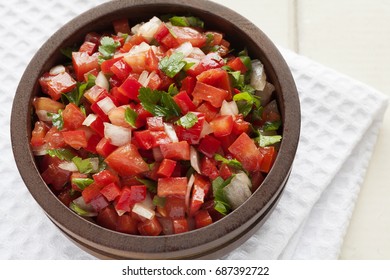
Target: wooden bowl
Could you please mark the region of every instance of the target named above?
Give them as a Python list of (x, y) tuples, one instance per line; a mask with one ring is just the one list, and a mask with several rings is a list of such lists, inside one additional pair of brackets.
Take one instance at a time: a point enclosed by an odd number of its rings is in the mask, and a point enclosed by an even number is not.
[[(28, 65), (17, 89), (12, 109), (11, 124), (12, 147), (19, 171), (29, 191), (51, 220), (72, 240), (81, 247), (98, 257), (122, 259), (177, 259), (218, 258), (238, 247), (252, 235), (265, 221), (278, 202), (290, 173), (298, 143), (300, 128), (300, 107), (297, 91), (290, 70), (278, 50), (263, 32), (245, 18), (231, 10), (218, 4), (202, 0), (195, 1), (177, 0), (132, 0), (128, 1), (110, 1), (86, 12), (71, 21), (55, 33), (39, 50)], [(275, 86), (276, 96), (283, 123), (283, 138), (277, 158), (272, 169), (262, 184), (245, 203), (222, 219), (209, 226), (182, 234), (152, 237), (129, 235), (109, 230), (79, 216), (59, 201), (41, 178), (29, 142), (32, 129), (32, 100), (40, 91), (38, 80), (41, 75), (55, 65), (63, 61), (63, 56), (59, 51), (62, 47), (69, 46), (82, 41), (87, 32), (107, 29), (114, 19), (128, 17), (132, 25), (162, 14), (194, 15), (205, 21), (208, 30), (221, 31), (236, 49), (247, 48), (251, 57), (260, 59), (264, 64), (268, 79)]]

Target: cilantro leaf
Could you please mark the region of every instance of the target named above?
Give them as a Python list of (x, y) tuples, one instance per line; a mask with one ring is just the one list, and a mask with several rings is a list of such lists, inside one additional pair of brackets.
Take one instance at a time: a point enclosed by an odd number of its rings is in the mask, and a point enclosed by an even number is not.
[(258, 137), (259, 145), (260, 147), (264, 147), (272, 145), (280, 142), (282, 138), (282, 136), (278, 135), (267, 136), (260, 134), (259, 139)]
[(81, 157), (75, 156), (77, 157), (72, 158), (72, 161), (76, 166), (79, 172), (84, 174), (91, 173), (93, 170), (94, 169), (92, 164), (89, 158), (85, 159), (79, 158)]
[(212, 181), (213, 194), (214, 198), (214, 206), (215, 210), (216, 210), (222, 214), (225, 215), (230, 211), (231, 207), (226, 196), (224, 191), (224, 187), (228, 185), (231, 181), (233, 179), (234, 175), (233, 175), (224, 181), (222, 177), (218, 177)]
[(78, 188), (82, 190), (84, 190), (87, 186), (91, 185), (94, 181), (93, 179), (89, 178), (73, 178), (72, 181), (73, 184), (77, 185)]
[(176, 85), (174, 84), (176, 83), (173, 83), (169, 86), (168, 91), (169, 95), (174, 96), (179, 93), (179, 91)]
[(146, 186), (148, 191), (152, 193), (157, 193), (157, 182), (152, 180), (136, 178), (137, 182), (138, 181)]
[(100, 43), (99, 49), (98, 49), (101, 55), (100, 54), (99, 58), (105, 60), (110, 59), (113, 57), (116, 50), (120, 45), (120, 43), (116, 41), (112, 38), (107, 36), (105, 36), (101, 38)]
[(244, 117), (248, 115), (252, 109), (254, 104), (256, 108), (260, 108), (260, 102), (259, 97), (252, 94), (248, 92), (242, 92), (235, 95), (234, 94), (233, 100), (236, 101), (238, 108), (240, 113), (242, 113)]
[(221, 162), (226, 164), (230, 166), (238, 169), (243, 170), (243, 166), (242, 166), (241, 162), (240, 162), (236, 159), (228, 159), (219, 154), (215, 154), (214, 159)]
[(184, 55), (184, 54), (180, 52), (177, 52), (168, 57), (164, 57), (159, 63), (159, 66), (160, 70), (164, 72), (168, 77), (172, 78), (181, 71), (186, 64), (186, 63), (187, 62), (183, 61)]
[(146, 110), (151, 113), (155, 116), (159, 116), (169, 118), (175, 116), (180, 116), (180, 111), (181, 113), (179, 106), (175, 102), (172, 97), (169, 93), (163, 91), (153, 90), (149, 88), (143, 87), (139, 89), (139, 93), (138, 97), (141, 102), (141, 104), (144, 108)]
[(60, 49), (60, 52), (65, 56), (70, 59), (72, 59), (72, 54), (73, 52), (77, 52), (78, 50), (78, 48), (76, 47), (67, 47)]
[(266, 131), (274, 131), (279, 129), (282, 123), (281, 120), (276, 120), (278, 121), (269, 121), (265, 122), (265, 124), (263, 126), (263, 130)]
[(160, 207), (164, 207), (166, 202), (166, 198), (164, 197), (160, 197), (156, 195), (153, 198), (153, 205)]
[(70, 150), (62, 148), (58, 148), (60, 149), (51, 149), (47, 150), (47, 154), (51, 156), (52, 157), (56, 157), (60, 159), (61, 160), (71, 161), (74, 156), (74, 155)]
[(194, 113), (190, 112), (188, 113), (179, 119), (176, 123), (177, 124), (187, 129), (191, 128), (192, 127), (198, 122), (198, 118)]
[(169, 19), (172, 25), (184, 27), (197, 27), (204, 28), (204, 22), (198, 18), (196, 17), (191, 16), (187, 17), (181, 16), (174, 16)]
[(130, 108), (126, 108), (125, 113), (125, 118), (126, 122), (132, 126), (134, 128), (136, 128), (135, 124), (138, 116), (137, 112)]
[(62, 130), (63, 128), (64, 123), (62, 115), (62, 111), (61, 109), (57, 112), (59, 113), (47, 113), (48, 116), (52, 118), (52, 122), (53, 126), (55, 126), (58, 130)]
[(87, 82), (83, 83), (78, 83), (76, 87), (69, 93), (65, 94), (62, 94), (62, 97), (66, 98), (68, 101), (68, 102), (73, 103), (77, 106), (79, 106), (81, 100), (86, 90), (87, 90), (95, 85), (95, 82), (96, 78), (94, 75), (90, 74), (88, 74), (88, 78)]

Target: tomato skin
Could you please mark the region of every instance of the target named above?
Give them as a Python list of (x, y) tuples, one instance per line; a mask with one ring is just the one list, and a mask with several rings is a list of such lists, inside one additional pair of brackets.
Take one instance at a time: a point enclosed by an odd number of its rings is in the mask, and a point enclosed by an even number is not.
[(96, 220), (99, 225), (112, 230), (116, 230), (118, 221), (118, 216), (115, 210), (110, 206), (108, 206), (98, 213), (97, 219)]
[(213, 221), (208, 211), (206, 210), (200, 210), (195, 216), (195, 228), (201, 228), (206, 226), (212, 224)]
[(244, 168), (248, 171), (254, 171), (259, 170), (263, 157), (259, 150), (257, 148), (254, 142), (246, 133), (242, 133), (228, 149), (231, 154), (239, 161), (241, 162)]
[(213, 118), (215, 119), (210, 122), (211, 129), (212, 127), (213, 132), (216, 137), (221, 137), (229, 135), (232, 132), (233, 128), (233, 119), (231, 115), (227, 115), (221, 116), (223, 115)]
[(49, 129), (44, 138), (44, 142), (48, 144), (48, 146), (52, 149), (62, 148), (65, 147), (66, 144), (62, 135), (61, 131), (59, 131), (54, 125), (53, 127)]
[(73, 67), (75, 71), (77, 80), (79, 81), (83, 81), (84, 79), (84, 74), (92, 70), (99, 69), (99, 66), (97, 56), (93, 55), (88, 55), (88, 53), (84, 52), (73, 52), (72, 55), (72, 59)]
[(187, 141), (180, 141), (180, 142), (164, 144), (161, 145), (160, 148), (164, 158), (175, 160), (189, 160), (190, 158), (190, 146)]
[(58, 167), (58, 164), (52, 163), (47, 168), (41, 175), (42, 179), (44, 180), (46, 184), (50, 185), (53, 190), (55, 191), (59, 191), (63, 190), (63, 188), (69, 180), (72, 172), (64, 170)]
[(230, 101), (232, 97), (233, 87), (230, 80), (229, 75), (226, 71), (220, 68), (215, 68), (217, 69), (211, 69), (207, 70), (196, 76), (196, 79), (201, 82), (227, 91), (228, 95), (226, 99), (228, 101)]
[(64, 140), (66, 144), (77, 150), (78, 150), (81, 148), (86, 148), (88, 144), (88, 142), (85, 131), (81, 130), (73, 130), (71, 131), (63, 131), (62, 134)]
[(204, 114), (197, 112), (192, 112), (193, 114), (197, 116), (198, 120), (193, 126), (189, 128), (185, 128), (181, 126), (177, 126), (175, 130), (177, 134), (179, 141), (186, 141), (190, 144), (192, 145), (200, 143), (199, 142), (201, 133), (203, 128), (204, 122), (205, 119)]
[(233, 59), (228, 61), (227, 64), (227, 66), (231, 67), (232, 69), (236, 71), (240, 71), (242, 75), (246, 73), (248, 69), (239, 57), (237, 57)]
[(202, 113), (203, 113), (207, 122), (210, 122), (215, 118), (219, 111), (218, 109), (214, 107), (208, 102), (204, 102), (195, 110)]
[(146, 118), (146, 122), (148, 130), (153, 131), (164, 131), (163, 118), (161, 117), (156, 116), (154, 117), (150, 117)]
[(46, 111), (50, 113), (58, 113), (59, 110), (65, 108), (64, 104), (61, 103), (54, 100), (50, 98), (44, 97), (37, 97), (33, 99), (33, 104), (35, 111), (39, 111), (41, 110)]
[(221, 142), (217, 139), (214, 137), (210, 135), (207, 135), (203, 138), (202, 138), (198, 147), (198, 150), (204, 154), (205, 155), (211, 158), (214, 157), (215, 153), (220, 149)]
[(135, 186), (127, 187), (123, 187), (119, 197), (117, 201), (116, 202), (115, 208), (119, 214), (120, 211), (121, 212), (130, 212), (135, 203), (141, 202), (141, 201), (145, 200), (146, 196), (146, 186), (142, 185), (133, 185)]
[(203, 204), (206, 197), (210, 189), (211, 185), (210, 181), (203, 177), (197, 174), (196, 173), (194, 184), (192, 188), (192, 192), (191, 196), (189, 214), (190, 216), (194, 216), (195, 214), (200, 208)]
[(168, 178), (158, 178), (157, 195), (160, 197), (174, 196), (183, 197), (185, 196), (187, 189), (187, 185), (188, 181), (187, 177), (172, 177)]
[(163, 38), (167, 35), (169, 34), (169, 30), (166, 25), (165, 23), (161, 23), (154, 36), (154, 37), (157, 41), (157, 42), (161, 43)]
[(86, 41), (80, 46), (79, 51), (80, 52), (85, 52), (89, 55), (91, 55), (97, 51), (97, 44), (92, 42)]
[(216, 108), (220, 108), (222, 106), (222, 102), (229, 97), (229, 93), (225, 90), (197, 81), (197, 82), (193, 91), (192, 94), (194, 98), (194, 102), (205, 101), (209, 102), (212, 106)]
[(159, 61), (159, 60), (156, 55), (152, 49), (151, 47), (146, 53), (146, 58), (145, 56), (146, 62), (146, 70), (149, 72), (155, 71), (159, 71), (159, 65), (158, 67)]
[(160, 223), (159, 222), (155, 216), (153, 219), (144, 221), (139, 223), (138, 226), (138, 230), (141, 235), (148, 236), (158, 236), (162, 232), (162, 228)]
[(96, 149), (97, 153), (103, 157), (108, 157), (117, 147), (111, 144), (109, 140), (103, 137), (99, 142), (96, 147)]
[(48, 73), (45, 73), (39, 80), (40, 86), (41, 84), (42, 91), (50, 96), (53, 100), (57, 100), (60, 99), (62, 93), (70, 92), (70, 91), (74, 89), (76, 85), (76, 81), (71, 77), (69, 73), (65, 72), (53, 76)]
[(125, 145), (118, 148), (109, 155), (105, 160), (106, 163), (121, 176), (127, 176), (136, 175), (149, 170), (147, 163), (143, 160), (139, 153), (137, 147), (130, 143)]
[(118, 89), (121, 93), (132, 100), (139, 101), (138, 98), (138, 96), (139, 92), (138, 92), (142, 85), (133, 77), (132, 76), (128, 76), (126, 80), (123, 83)]
[(111, 72), (111, 67), (118, 61), (122, 59), (121, 57), (117, 57), (109, 59), (103, 61), (100, 66), (101, 67), (101, 71), (105, 74), (113, 74), (112, 70)]
[(221, 166), (219, 170), (219, 176), (223, 178), (225, 180), (226, 180), (233, 175), (233, 173), (231, 169), (227, 164), (223, 163), (222, 165), (221, 163)]
[(37, 121), (34, 126), (34, 128), (32, 132), (32, 136), (30, 142), (31, 145), (35, 147), (42, 146), (45, 142), (45, 136), (49, 129), (49, 128), (45, 123), (41, 121)]
[(189, 27), (186, 27), (172, 26), (171, 30), (175, 36), (178, 43), (180, 45), (186, 42), (190, 42), (191, 43), (193, 47), (197, 47), (201, 48), (202, 47), (206, 44), (206, 40), (207, 40), (206, 36), (193, 28)]
[(243, 133), (248, 133), (250, 129), (250, 123), (244, 120), (242, 114), (238, 114), (234, 120), (233, 124), (233, 128), (232, 133), (239, 135)]
[(118, 217), (117, 222), (116, 230), (120, 232), (131, 234), (138, 234), (138, 230), (137, 225), (138, 227), (138, 223), (130, 214), (126, 213), (121, 216)]
[(107, 90), (97, 85), (94, 85), (84, 93), (84, 97), (92, 104), (102, 99), (107, 96), (108, 96), (108, 94)]
[(73, 103), (69, 103), (65, 108), (62, 113), (63, 120), (64, 122), (64, 126), (63, 124), (64, 129), (73, 130), (80, 128), (86, 117), (82, 112), (79, 107), (78, 107)]
[(212, 52), (208, 53), (205, 57), (201, 59), (200, 63), (195, 67), (188, 70), (187, 69), (187, 74), (194, 77), (198, 76), (198, 75), (207, 70), (211, 69), (220, 68), (225, 65), (225, 63), (222, 57), (216, 53)]
[(113, 74), (117, 76), (121, 81), (125, 80), (129, 75), (132, 70), (130, 66), (126, 63), (125, 63), (123, 59), (118, 59), (111, 65), (110, 70)]
[(82, 195), (85, 202), (85, 203), (89, 203), (95, 198), (100, 195), (100, 191), (102, 187), (102, 186), (99, 185), (95, 183), (93, 183), (87, 187), (82, 191)]
[(263, 173), (268, 173), (273, 165), (274, 162), (276, 158), (277, 153), (274, 146), (269, 146), (267, 147), (260, 147), (259, 150), (263, 157), (263, 159), (260, 166), (260, 171), (265, 172)]
[(173, 232), (176, 234), (180, 233), (187, 232), (189, 231), (189, 227), (187, 219), (183, 219), (185, 218), (181, 219), (174, 219), (173, 222)]
[(201, 174), (208, 177), (212, 180), (216, 179), (219, 175), (218, 168), (217, 170), (216, 164), (214, 160), (206, 156), (204, 157), (203, 157), (200, 164), (201, 164), (200, 168)]
[(184, 197), (168, 196), (166, 198), (165, 206), (164, 206), (166, 213), (167, 217), (171, 218), (172, 219), (177, 219), (184, 218), (186, 214), (186, 208), (185, 201)]
[(177, 162), (173, 160), (167, 159), (163, 159), (157, 171), (157, 175), (160, 177), (171, 177), (172, 174), (175, 169)]
[(187, 114), (190, 111), (194, 111), (196, 110), (196, 106), (195, 105), (192, 101), (188, 95), (189, 94), (185, 91), (181, 91), (173, 97), (174, 100), (179, 107), (183, 115)]
[(136, 140), (138, 144), (141, 149), (149, 150), (149, 149), (153, 148), (154, 138), (150, 130), (145, 130), (141, 131), (135, 131), (134, 133), (134, 137)]
[(109, 170), (106, 169), (92, 175), (93, 179), (95, 182), (97, 184), (101, 186), (106, 186), (113, 183), (118, 184), (119, 184), (119, 177), (113, 172)]

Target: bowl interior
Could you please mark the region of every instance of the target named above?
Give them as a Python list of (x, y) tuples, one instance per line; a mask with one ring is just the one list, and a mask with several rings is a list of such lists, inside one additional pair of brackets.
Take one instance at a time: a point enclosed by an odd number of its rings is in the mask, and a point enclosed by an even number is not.
[[(264, 218), (279, 196), (288, 177), (298, 143), (300, 120), (299, 102), (293, 79), (287, 65), (276, 48), (266, 35), (246, 19), (234, 12), (215, 3), (204, 1), (144, 1), (111, 1), (86, 12), (65, 25), (57, 32), (41, 47), (28, 66), (19, 84), (14, 101), (11, 119), (12, 144), (17, 165), (24, 181), (33, 196), (51, 219), (68, 235), (85, 246), (111, 257), (136, 258), (193, 258), (207, 255), (215, 251), (225, 253), (226, 244), (235, 244), (235, 246), (229, 246), (229, 250), (243, 242), (264, 220)], [(64, 62), (64, 58), (60, 51), (61, 48), (74, 45), (82, 41), (86, 33), (93, 31), (112, 31), (111, 22), (119, 18), (129, 18), (131, 26), (154, 17), (167, 14), (196, 16), (204, 20), (206, 29), (224, 33), (227, 39), (236, 50), (247, 49), (250, 56), (261, 60), (265, 67), (268, 80), (275, 85), (275, 94), (283, 120), (283, 139), (278, 156), (272, 169), (261, 186), (243, 205), (222, 219), (207, 227), (179, 235), (151, 237), (126, 235), (103, 228), (77, 215), (60, 202), (42, 180), (34, 160), (29, 144), (31, 129), (32, 99), (40, 93), (38, 78), (56, 64)]]

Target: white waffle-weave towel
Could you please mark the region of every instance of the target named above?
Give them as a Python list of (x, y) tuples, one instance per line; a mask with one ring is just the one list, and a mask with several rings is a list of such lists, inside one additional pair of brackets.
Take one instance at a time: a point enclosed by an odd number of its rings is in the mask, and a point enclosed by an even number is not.
[[(298, 88), (302, 107), (302, 135), (290, 179), (280, 202), (269, 219), (259, 231), (244, 244), (226, 257), (230, 259), (336, 259), (371, 155), (387, 102), (386, 98), (380, 93), (371, 88), (287, 50), (281, 50), (292, 72)], [(2, 153), (0, 160), (0, 229), (0, 259), (95, 259), (67, 239), (48, 219), (31, 196), (20, 177), (13, 159), (9, 133), (9, 119), (14, 94), (21, 75), (33, 55), (49, 36), (65, 23), (87, 9), (106, 0), (84, 1), (70, 0), (64, 1), (35, 1), (21, 0), (16, 2), (12, 1), (3, 1), (0, 5), (0, 74), (2, 78), (0, 118), (0, 149)]]

